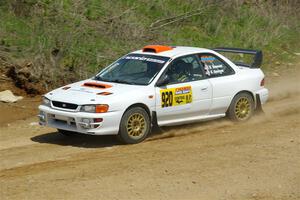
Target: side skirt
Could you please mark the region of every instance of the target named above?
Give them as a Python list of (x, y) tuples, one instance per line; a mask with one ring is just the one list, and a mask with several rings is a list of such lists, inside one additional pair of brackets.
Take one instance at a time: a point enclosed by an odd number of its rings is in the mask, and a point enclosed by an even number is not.
[(226, 115), (225, 113), (223, 114), (208, 115), (202, 116), (190, 117), (188, 118), (176, 120), (167, 120), (162, 122), (158, 122), (158, 125), (161, 126), (169, 126), (185, 124), (196, 122), (202, 121), (206, 121), (218, 118), (225, 117)]

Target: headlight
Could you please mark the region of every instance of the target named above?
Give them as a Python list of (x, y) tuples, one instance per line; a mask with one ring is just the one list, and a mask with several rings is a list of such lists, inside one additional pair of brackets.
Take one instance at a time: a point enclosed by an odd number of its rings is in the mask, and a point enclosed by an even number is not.
[(95, 109), (96, 105), (85, 105), (81, 107), (81, 111), (86, 112), (93, 112), (91, 113), (95, 112)]
[(42, 97), (42, 104), (46, 106), (49, 106), (50, 108), (51, 102), (48, 98), (44, 97)]
[(106, 113), (108, 111), (109, 107), (107, 104), (101, 104), (97, 105), (85, 105), (81, 106), (81, 111), (83, 112), (98, 113)]

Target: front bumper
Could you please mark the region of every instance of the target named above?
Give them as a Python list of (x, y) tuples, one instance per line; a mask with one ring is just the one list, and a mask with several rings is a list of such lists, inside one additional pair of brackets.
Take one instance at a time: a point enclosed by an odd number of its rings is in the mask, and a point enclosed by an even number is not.
[[(40, 121), (40, 125), (47, 126), (59, 129), (77, 132), (79, 133), (97, 135), (114, 135), (118, 134), (120, 121), (121, 121), (122, 113), (121, 111), (110, 112), (104, 113), (97, 113), (75, 112), (71, 112), (54, 109), (50, 107), (44, 105), (40, 105), (39, 108), (40, 112), (39, 117)], [(95, 122), (92, 120), (102, 118), (102, 122)]]

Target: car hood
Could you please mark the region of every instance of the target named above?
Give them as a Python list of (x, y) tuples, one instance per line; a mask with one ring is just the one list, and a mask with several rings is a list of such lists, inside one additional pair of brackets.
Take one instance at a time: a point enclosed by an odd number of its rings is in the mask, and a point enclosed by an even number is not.
[(96, 81), (92, 79), (88, 79), (83, 81), (77, 82), (54, 90), (44, 95), (48, 98), (53, 101), (57, 101), (76, 104), (80, 105), (89, 104), (98, 104), (111, 102), (112, 99), (118, 99), (126, 95), (127, 97), (133, 93), (138, 89), (140, 89), (147, 86), (132, 85), (116, 83)]

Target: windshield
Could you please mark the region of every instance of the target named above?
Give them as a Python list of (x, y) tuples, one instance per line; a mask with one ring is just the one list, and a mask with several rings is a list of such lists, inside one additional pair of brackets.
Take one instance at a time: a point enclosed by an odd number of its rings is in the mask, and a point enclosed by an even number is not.
[(115, 62), (106, 68), (97, 75), (96, 75), (95, 79), (100, 81), (113, 82), (129, 84), (140, 85), (148, 85), (156, 76), (165, 64), (169, 59), (168, 57), (157, 56), (153, 55), (132, 54), (128, 54)]

